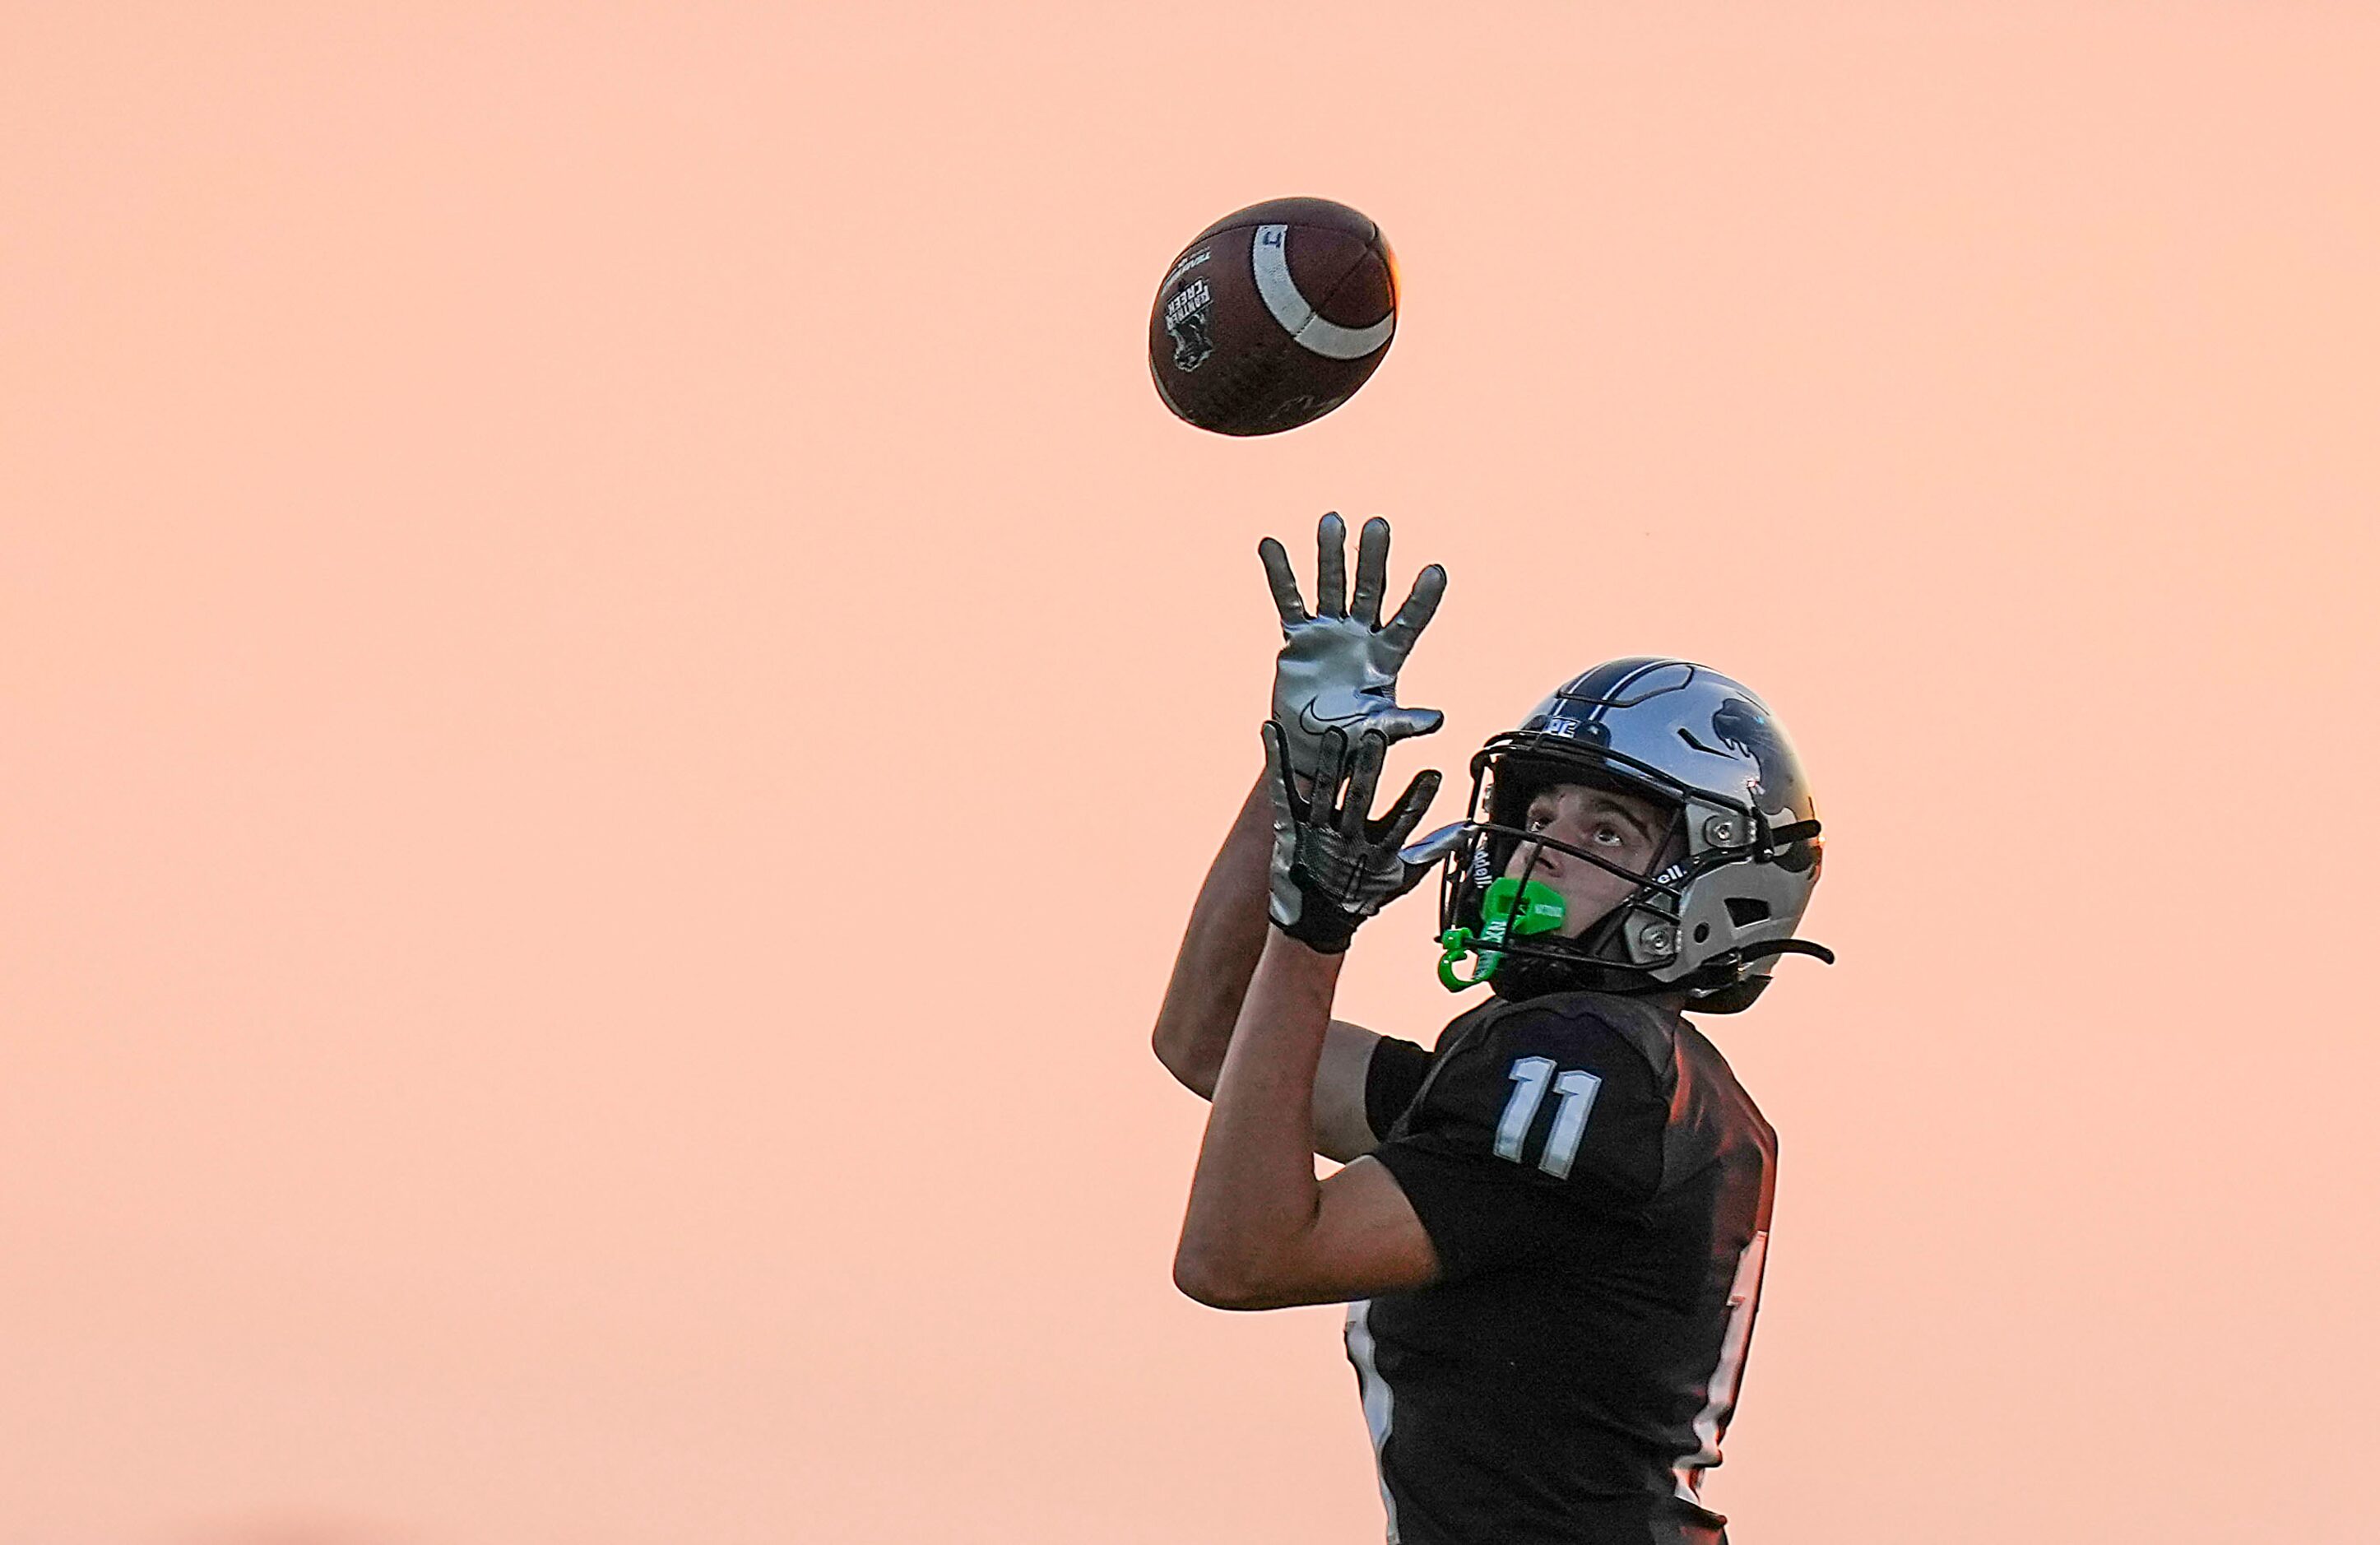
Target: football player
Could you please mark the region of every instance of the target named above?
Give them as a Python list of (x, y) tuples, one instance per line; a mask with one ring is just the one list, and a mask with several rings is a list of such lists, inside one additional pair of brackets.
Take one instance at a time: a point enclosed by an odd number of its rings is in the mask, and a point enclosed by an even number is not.
[[(1157, 1054), (1183, 1083), (1212, 1101), (1174, 1265), (1177, 1285), (1201, 1303), (1237, 1310), (1347, 1301), (1346, 1341), (1375, 1449), (1390, 1540), (1403, 1545), (1723, 1545), (1725, 1520), (1699, 1500), (1734, 1405), (1757, 1308), (1774, 1190), (1775, 1135), (1715, 1047), (1682, 1012), (1735, 1013), (1760, 994), (1778, 954), (1828, 952), (1792, 936), (1819, 870), (1818, 827), (1804, 777), (1782, 728), (1753, 692), (1702, 665), (1655, 657), (1611, 661), (1573, 677), (1475, 757), (1470, 820), (1408, 845), (1439, 782), (1425, 771), (1377, 818), (1374, 800), (1390, 746), (1439, 728), (1440, 714), (1397, 704), (1396, 676), (1446, 585), (1434, 565), (1384, 625), (1389, 528), (1366, 523), (1348, 599), (1342, 522), (1322, 520), (1317, 608), (1309, 614), (1279, 542), (1259, 548), (1285, 631), (1263, 744), (1267, 761), (1198, 894), (1155, 1031)], [(1340, 963), (1361, 924), (1441, 867), (1441, 979), (1491, 993), (1425, 1048), (1330, 1016)], [(1345, 1164), (1318, 1182), (1314, 1152)]]

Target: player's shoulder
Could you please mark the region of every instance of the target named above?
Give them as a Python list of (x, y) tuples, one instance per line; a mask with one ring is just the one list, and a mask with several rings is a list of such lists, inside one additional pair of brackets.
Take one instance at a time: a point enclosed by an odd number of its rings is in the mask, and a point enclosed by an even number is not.
[(1602, 994), (1570, 992), (1485, 1004), (1451, 1023), (1443, 1036), (1407, 1127), (1449, 1121), (1500, 1122), (1515, 1087), (1531, 1087), (1536, 1080), (1576, 1073), (1592, 1079), (1608, 1121), (1625, 1106), (1657, 1127), (1664, 1123), (1677, 1082), (1673, 1052), (1678, 1027), (1673, 1017), (1637, 1004)]
[(1421, 1090), (1378, 1152), (1411, 1194), (1449, 1164), (1480, 1183), (1559, 1192), (1585, 1207), (1628, 1210), (1656, 1195), (1666, 1171), (1666, 1136), (1676, 1082), (1669, 1050), (1676, 1029), (1657, 1012), (1636, 1012), (1641, 1006), (1586, 993), (1563, 993), (1484, 1005), (1450, 1025)]
[(1612, 994), (1570, 991), (1490, 1005), (1474, 1034), (1479, 1042), (1514, 1054), (1544, 1054), (1565, 1065), (1591, 1066), (1603, 1075), (1665, 1092), (1675, 1084), (1680, 1034), (1691, 1034), (1678, 1016), (1640, 1002)]
[(1776, 1131), (1718, 1047), (1696, 1027), (1684, 1023), (1678, 1043), (1676, 1104), (1682, 1125), (1701, 1127), (1734, 1127), (1756, 1134), (1757, 1144), (1773, 1156), (1777, 1146)]

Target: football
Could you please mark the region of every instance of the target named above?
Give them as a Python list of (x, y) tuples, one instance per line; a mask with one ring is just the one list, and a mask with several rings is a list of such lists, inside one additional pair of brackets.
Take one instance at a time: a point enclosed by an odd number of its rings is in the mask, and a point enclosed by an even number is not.
[(1158, 394), (1173, 413), (1195, 427), (1237, 437), (1275, 433), (1310, 422), (1347, 401), (1377, 370), (1395, 334), (1398, 283), (1392, 253), (1379, 226), (1352, 208), (1320, 198), (1287, 198), (1253, 205), (1216, 221), (1182, 249), (1168, 270), (1151, 311), (1149, 363)]

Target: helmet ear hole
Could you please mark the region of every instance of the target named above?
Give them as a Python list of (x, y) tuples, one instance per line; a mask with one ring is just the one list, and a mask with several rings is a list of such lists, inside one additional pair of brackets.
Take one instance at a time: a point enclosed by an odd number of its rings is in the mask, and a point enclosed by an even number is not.
[(1734, 928), (1740, 929), (1769, 919), (1772, 915), (1772, 909), (1767, 901), (1759, 898), (1730, 897), (1724, 902)]

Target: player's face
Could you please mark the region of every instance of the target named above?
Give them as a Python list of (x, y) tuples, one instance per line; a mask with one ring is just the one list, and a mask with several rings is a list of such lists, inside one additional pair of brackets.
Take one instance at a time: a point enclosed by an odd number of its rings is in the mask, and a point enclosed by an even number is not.
[[(1669, 837), (1669, 813), (1651, 799), (1567, 783), (1548, 787), (1531, 799), (1524, 818), (1526, 828), (1553, 841), (1594, 853), (1633, 874), (1650, 874)], [(1507, 866), (1508, 876), (1528, 878), (1554, 889), (1565, 901), (1565, 919), (1557, 936), (1575, 939), (1598, 921), (1635, 888), (1636, 882), (1558, 849), (1523, 842)]]

